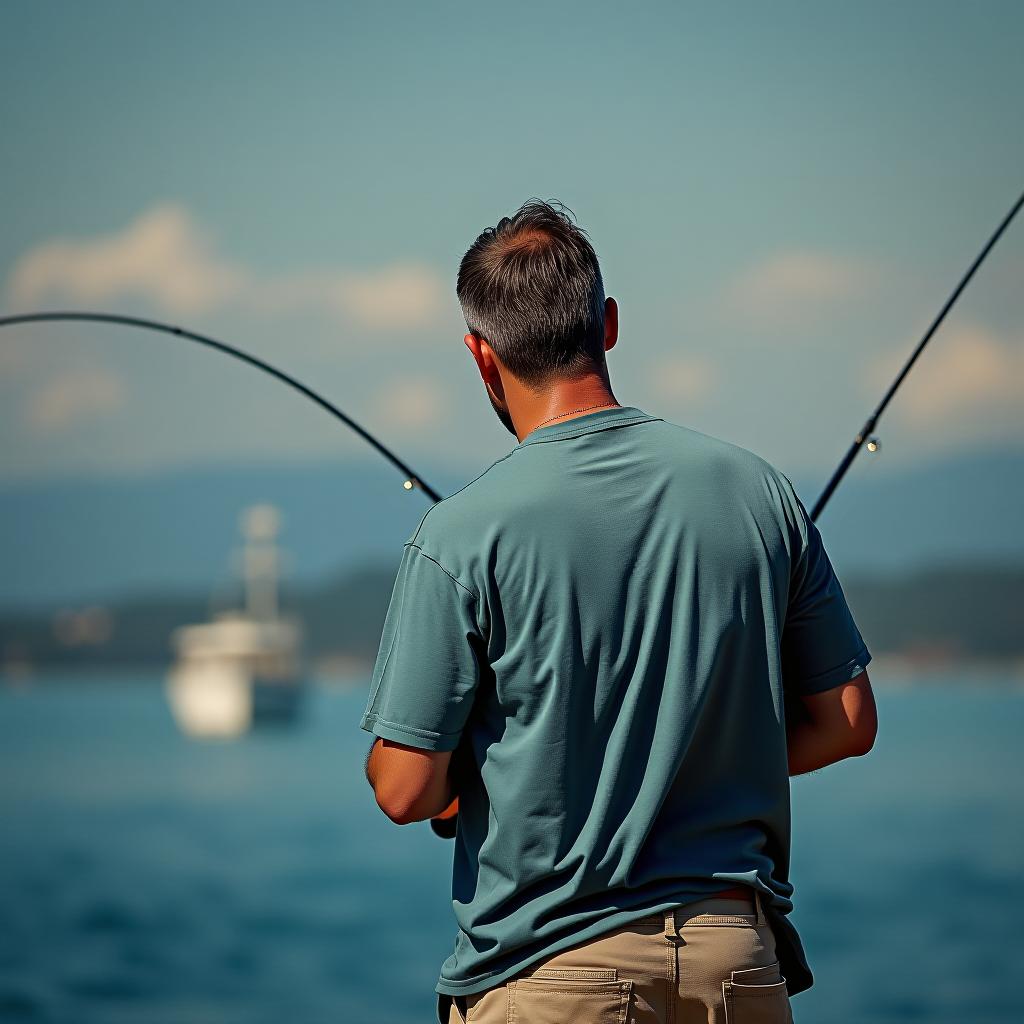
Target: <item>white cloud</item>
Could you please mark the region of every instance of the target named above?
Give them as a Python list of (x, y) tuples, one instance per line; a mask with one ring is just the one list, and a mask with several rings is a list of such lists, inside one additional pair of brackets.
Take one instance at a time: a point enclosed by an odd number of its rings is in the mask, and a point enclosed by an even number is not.
[(719, 300), (719, 306), (727, 319), (776, 330), (798, 330), (811, 327), (830, 311), (852, 299), (863, 295), (877, 282), (877, 273), (868, 263), (826, 252), (803, 248), (782, 249), (742, 272), (724, 287)]
[[(978, 325), (967, 325), (948, 329), (936, 335), (915, 366), (895, 399), (901, 414), (917, 426), (931, 426), (958, 416), (963, 422), (972, 411), (987, 416), (1004, 412), (1024, 412), (1024, 339), (1004, 339)], [(909, 353), (895, 353), (880, 360), (869, 369), (866, 383), (870, 392), (876, 395), (890, 384)]]
[(445, 416), (448, 405), (448, 393), (436, 377), (420, 375), (401, 378), (388, 382), (377, 395), (377, 407), (382, 417), (381, 422), (394, 424), (396, 428), (403, 430), (421, 430), (438, 426)]
[(99, 367), (62, 372), (49, 380), (29, 396), (26, 412), (27, 423), (36, 433), (53, 433), (63, 431), (85, 420), (113, 415), (123, 407), (125, 399), (125, 388), (123, 378), (111, 371)]
[(649, 386), (659, 395), (671, 401), (678, 400), (692, 405), (704, 403), (714, 389), (717, 379), (717, 374), (712, 363), (704, 357), (693, 355), (678, 355), (658, 359), (651, 366), (649, 372)]
[(144, 213), (120, 233), (89, 240), (61, 240), (44, 243), (27, 253), (15, 266), (8, 290), (17, 306), (31, 306), (52, 295), (86, 303), (101, 302), (119, 298), (146, 298), (165, 312), (188, 314), (203, 313), (236, 297), (248, 284), (246, 272), (215, 257), (208, 237), (181, 206), (164, 203)]
[(432, 322), (441, 309), (441, 284), (436, 273), (426, 267), (414, 265), (394, 265), (379, 271), (341, 276), (337, 283), (336, 301), (340, 307), (369, 327), (384, 328), (388, 327), (413, 328), (425, 322)]
[(144, 212), (121, 232), (93, 239), (49, 241), (29, 251), (17, 263), (6, 288), (11, 306), (27, 309), (52, 299), (93, 304), (124, 299), (144, 299), (166, 314), (188, 316), (232, 306), (262, 312), (321, 312), (343, 322), (353, 322), (364, 328), (410, 330), (434, 323), (442, 307), (444, 284), (434, 269), (416, 263), (398, 263), (372, 270), (315, 267), (288, 274), (266, 275), (219, 255), (210, 235), (181, 204), (162, 203)]

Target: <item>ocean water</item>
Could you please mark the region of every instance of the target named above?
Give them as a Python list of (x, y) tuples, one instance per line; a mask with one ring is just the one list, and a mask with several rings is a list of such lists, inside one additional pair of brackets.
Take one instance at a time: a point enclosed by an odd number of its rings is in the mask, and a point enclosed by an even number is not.
[[(191, 742), (176, 731), (158, 678), (46, 679), (31, 687), (0, 689), (0, 1021), (130, 1024), (432, 1024), (436, 976), (456, 936), (450, 903), (451, 844), (434, 837), (426, 824), (396, 827), (378, 812), (362, 773), (370, 738), (356, 727), (366, 692), (317, 687), (296, 729), (255, 733), (234, 742)], [(794, 779), (793, 920), (803, 937), (816, 985), (792, 1000), (796, 1024), (882, 1024), (911, 1021), (977, 1023), (1024, 1020), (1024, 880), (1024, 690), (1011, 684), (944, 681), (877, 692), (880, 732), (872, 754)]]

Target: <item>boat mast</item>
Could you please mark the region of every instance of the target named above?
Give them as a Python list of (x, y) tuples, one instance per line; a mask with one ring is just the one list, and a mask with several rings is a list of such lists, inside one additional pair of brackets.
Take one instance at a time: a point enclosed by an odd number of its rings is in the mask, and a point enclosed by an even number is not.
[(275, 506), (267, 504), (249, 506), (242, 514), (242, 531), (245, 538), (243, 557), (247, 614), (252, 618), (261, 621), (275, 620), (278, 615), (278, 575), (280, 560), (276, 539), (281, 523), (280, 513)]

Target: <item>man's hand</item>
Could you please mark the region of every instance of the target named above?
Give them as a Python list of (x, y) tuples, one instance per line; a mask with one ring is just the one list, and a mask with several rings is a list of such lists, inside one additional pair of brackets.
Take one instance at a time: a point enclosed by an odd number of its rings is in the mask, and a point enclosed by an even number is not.
[(373, 788), (378, 805), (391, 820), (399, 825), (429, 819), (445, 812), (456, 798), (448, 776), (452, 751), (441, 752), (429, 751), (385, 739), (377, 738), (371, 747), (366, 764), (366, 777)]
[(819, 693), (797, 697), (794, 706), (787, 709), (787, 737), (789, 776), (812, 771), (846, 758), (866, 754), (872, 747), (877, 733), (877, 717), (874, 699), (866, 670), (851, 681)]

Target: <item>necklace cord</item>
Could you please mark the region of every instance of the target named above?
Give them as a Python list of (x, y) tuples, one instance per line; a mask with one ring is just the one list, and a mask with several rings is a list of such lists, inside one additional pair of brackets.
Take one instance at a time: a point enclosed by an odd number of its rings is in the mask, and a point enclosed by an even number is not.
[(553, 420), (578, 413), (594, 409), (607, 408), (622, 408), (618, 403), (604, 403), (604, 404), (585, 407), (561, 413), (542, 421), (534, 426), (531, 431), (536, 429)]

